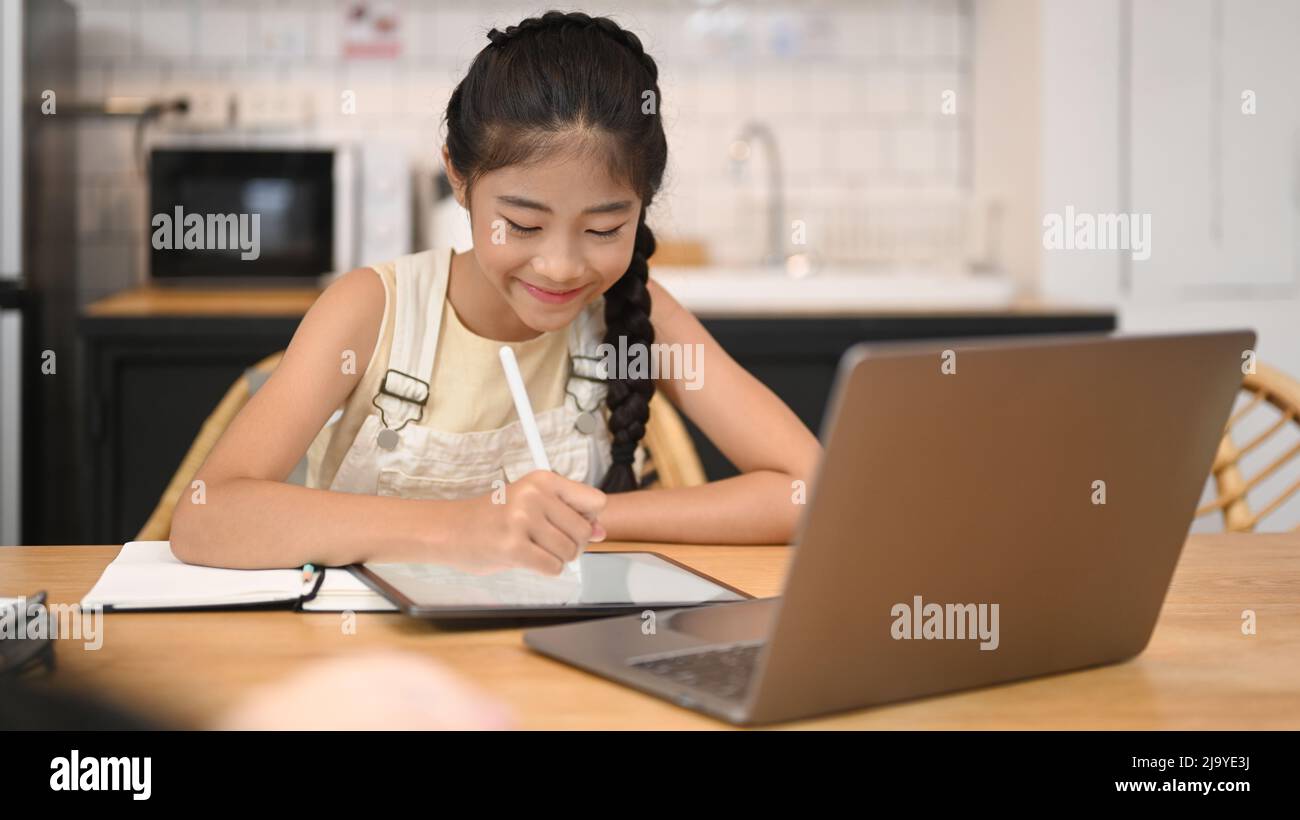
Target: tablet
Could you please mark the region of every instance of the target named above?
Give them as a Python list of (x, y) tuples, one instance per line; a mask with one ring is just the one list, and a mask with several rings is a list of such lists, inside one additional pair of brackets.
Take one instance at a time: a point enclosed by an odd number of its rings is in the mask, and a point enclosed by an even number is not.
[(650, 609), (675, 608), (744, 600), (752, 596), (653, 552), (587, 552), (581, 555), (579, 575), (567, 569), (557, 576), (547, 576), (524, 569), (514, 569), (481, 576), (440, 565), (421, 563), (369, 563), (352, 568), (357, 576), (408, 615), (425, 618), (579, 617), (622, 614)]

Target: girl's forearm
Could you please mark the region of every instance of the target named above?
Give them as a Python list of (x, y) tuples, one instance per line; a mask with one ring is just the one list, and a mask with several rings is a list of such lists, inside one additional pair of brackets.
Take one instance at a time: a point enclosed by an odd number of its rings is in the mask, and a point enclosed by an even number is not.
[[(294, 567), (309, 563), (330, 567), (368, 561), (434, 561), (449, 548), (460, 510), (458, 502), (404, 499), (313, 489), (269, 480), (238, 478), (207, 485), (202, 503), (196, 503), (190, 490), (181, 497), (174, 514), (171, 534), (172, 550), (184, 562), (202, 565), (253, 569)], [(789, 544), (802, 510), (804, 497), (788, 474), (761, 470), (695, 487), (678, 489), (653, 489), (610, 495), (600, 518), (609, 540), (728, 544)]]
[(788, 474), (767, 470), (760, 470), (694, 487), (671, 489), (651, 489), (609, 495), (600, 520), (608, 533), (607, 540), (723, 544), (786, 544), (791, 541), (807, 494), (794, 485), (795, 479)]
[(202, 504), (194, 502), (191, 490), (182, 496), (174, 513), (171, 538), (173, 552), (186, 563), (249, 569), (294, 567), (309, 563), (325, 566), (337, 566), (366, 561), (432, 561), (445, 545), (456, 502), (416, 500), (313, 489), (269, 480), (237, 478), (206, 486)]

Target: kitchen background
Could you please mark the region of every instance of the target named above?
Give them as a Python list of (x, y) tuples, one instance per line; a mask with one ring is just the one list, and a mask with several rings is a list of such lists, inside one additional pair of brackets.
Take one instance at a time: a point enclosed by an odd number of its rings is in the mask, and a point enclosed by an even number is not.
[[(1300, 4), (1265, 0), (814, 0), (803, 3), (648, 0), (582, 5), (635, 31), (659, 65), (670, 157), (668, 176), (649, 219), (665, 249), (654, 273), (701, 316), (805, 319), (828, 315), (918, 323), (948, 314), (1086, 316), (1133, 331), (1253, 326), (1262, 360), (1300, 377), (1300, 49)], [(294, 145), (349, 139), (368, 146), (361, 161), (377, 189), (361, 217), (362, 233), (420, 247), (450, 237), (464, 247), (463, 216), (440, 198), (436, 160), (445, 101), (492, 26), (505, 27), (550, 6), (405, 0), (74, 0), (77, 98), (187, 98), (190, 111), (165, 114), (141, 130), (132, 118), (83, 117), (76, 123), (75, 299), (80, 309), (148, 283), (148, 187), (138, 155), (151, 146), (175, 144)], [(1146, 213), (1152, 216), (1152, 255), (1141, 262), (1126, 250), (1045, 249), (1042, 219), (1072, 207), (1082, 213)], [(1300, 525), (1299, 495), (1260, 525), (1264, 531)], [(794, 219), (807, 226), (808, 245), (779, 247), (781, 263), (764, 266)], [(1255, 488), (1266, 499), (1296, 481), (1300, 460)], [(1300, 440), (1292, 425), (1253, 457), (1263, 464)], [(1198, 532), (1222, 526), (1212, 515), (1193, 525)], [(1258, 108), (1247, 115), (1241, 99), (1247, 90)]]
[[(744, 4), (649, 2), (601, 6), (637, 33), (659, 66), (671, 165), (651, 223), (662, 235), (706, 240), (712, 260), (726, 264), (755, 263), (755, 227), (765, 224), (761, 191), (766, 175), (758, 161), (737, 165), (729, 150), (748, 120), (759, 119), (775, 132), (782, 167), (787, 217), (806, 220), (829, 261), (890, 263), (901, 257), (948, 265), (961, 264), (971, 167), (969, 106), (973, 22), (970, 2), (940, 0), (921, 3)], [(163, 0), (86, 0), (80, 3), (80, 93), (91, 96), (188, 96), (199, 110), (160, 124), (255, 144), (271, 135), (286, 139), (348, 136), (394, 144), (419, 179), (436, 168), (440, 121), (448, 96), (494, 25), (501, 28), (547, 9), (536, 4), (423, 2), (167, 2)], [(144, 186), (135, 165), (131, 123), (97, 122), (82, 126), (79, 235), (85, 300), (131, 285), (141, 277)], [(367, 39), (349, 17), (360, 6), (389, 21), (388, 37)], [(924, 220), (886, 222), (909, 197)], [(945, 90), (956, 95), (951, 114), (940, 110)], [(344, 91), (355, 92), (355, 106), (344, 110)]]

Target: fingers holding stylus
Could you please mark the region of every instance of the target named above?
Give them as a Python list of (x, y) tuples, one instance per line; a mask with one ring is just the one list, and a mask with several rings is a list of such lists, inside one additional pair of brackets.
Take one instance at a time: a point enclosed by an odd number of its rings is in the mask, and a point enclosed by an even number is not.
[(558, 480), (557, 491), (559, 498), (584, 517), (593, 521), (597, 520), (604, 510), (607, 500), (607, 495), (599, 489), (582, 483), (569, 480), (553, 473)]
[(558, 498), (591, 526), (591, 532), (584, 540), (598, 542), (604, 540), (606, 533), (599, 519), (605, 508), (608, 496), (597, 488), (550, 473), (546, 479), (552, 486)]
[(567, 537), (575, 546), (578, 551), (584, 550), (589, 543), (603, 539), (603, 527), (601, 532), (597, 533), (598, 522), (585, 516), (566, 504), (562, 503), (547, 509), (547, 518), (548, 522)]
[(603, 540), (605, 533), (597, 518), (605, 507), (605, 494), (600, 490), (553, 473), (513, 350), (508, 346), (502, 346), (499, 351), (501, 363), (536, 470), (528, 476), (536, 486), (542, 488), (549, 497), (543, 507), (543, 518), (531, 522), (530, 537), (540, 546), (567, 561), (574, 560), (591, 540)]
[(552, 524), (549, 518), (534, 524), (529, 530), (530, 539), (544, 550), (562, 562), (567, 563), (577, 558), (581, 551), (582, 547), (571, 535)]

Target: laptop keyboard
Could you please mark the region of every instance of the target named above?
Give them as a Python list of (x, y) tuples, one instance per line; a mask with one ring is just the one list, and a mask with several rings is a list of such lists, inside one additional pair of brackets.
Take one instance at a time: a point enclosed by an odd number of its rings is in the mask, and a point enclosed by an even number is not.
[(630, 666), (693, 688), (699, 689), (724, 699), (738, 699), (743, 696), (749, 685), (763, 642), (755, 641), (701, 649), (692, 649), (628, 660)]

